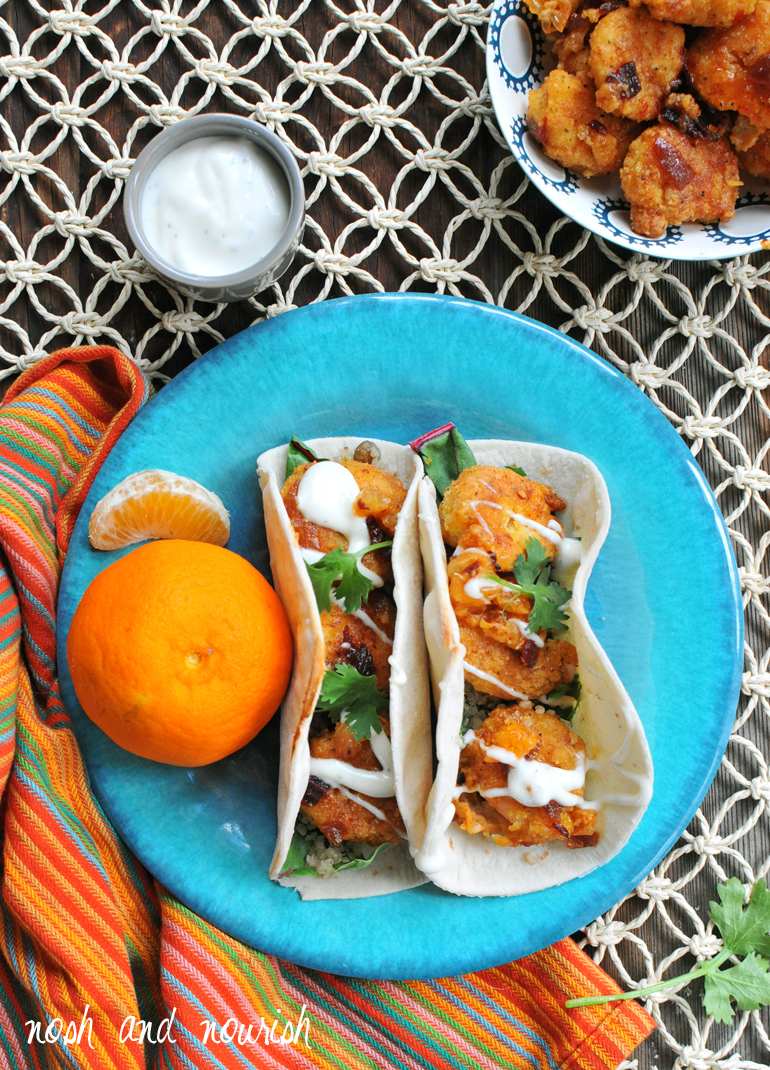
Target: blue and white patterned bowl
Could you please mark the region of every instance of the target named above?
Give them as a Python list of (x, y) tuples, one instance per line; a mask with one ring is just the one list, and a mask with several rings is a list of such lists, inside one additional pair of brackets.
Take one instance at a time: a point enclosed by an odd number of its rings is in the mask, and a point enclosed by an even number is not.
[(496, 0), (491, 15), (486, 46), (487, 68), (492, 103), (500, 126), (512, 152), (533, 183), (562, 212), (592, 232), (631, 251), (680, 260), (700, 260), (723, 259), (770, 248), (770, 183), (741, 174), (744, 182), (733, 219), (722, 225), (685, 224), (670, 227), (661, 239), (649, 239), (633, 233), (630, 226), (629, 206), (622, 192), (618, 175), (584, 179), (563, 168), (555, 161), (548, 158), (527, 130), (526, 115), (529, 90), (540, 85), (544, 74), (545, 40), (537, 18), (530, 13), (522, 0)]

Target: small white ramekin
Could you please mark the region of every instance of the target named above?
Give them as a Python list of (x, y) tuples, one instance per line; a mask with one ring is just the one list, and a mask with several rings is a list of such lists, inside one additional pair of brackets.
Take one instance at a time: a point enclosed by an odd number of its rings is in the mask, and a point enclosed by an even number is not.
[[(159, 133), (141, 153), (134, 164), (126, 184), (123, 205), (126, 226), (136, 248), (161, 280), (186, 296), (213, 302), (232, 302), (253, 296), (277, 280), (288, 268), (295, 254), (304, 230), (305, 212), (304, 186), (296, 160), (280, 139), (261, 124), (241, 116), (218, 113), (210, 113), (183, 119)], [(167, 154), (192, 140), (212, 136), (245, 136), (271, 155), (285, 175), (290, 193), (290, 209), (286, 228), (280, 240), (267, 255), (250, 266), (228, 275), (206, 276), (179, 271), (162, 258), (153, 248), (147, 238), (142, 225), (141, 203), (145, 185), (152, 171)]]

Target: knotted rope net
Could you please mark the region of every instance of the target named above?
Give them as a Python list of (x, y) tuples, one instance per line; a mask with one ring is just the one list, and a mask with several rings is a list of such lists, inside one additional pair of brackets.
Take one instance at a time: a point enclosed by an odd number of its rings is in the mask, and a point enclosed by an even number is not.
[[(517, 309), (582, 341), (624, 372), (668, 417), (706, 471), (732, 535), (742, 582), (747, 628), (742, 700), (727, 753), (708, 797), (677, 847), (629, 899), (579, 933), (582, 943), (624, 986), (634, 987), (684, 972), (722, 947), (707, 918), (717, 883), (734, 874), (747, 883), (767, 874), (770, 788), (770, 623), (766, 555), (770, 538), (766, 348), (770, 339), (770, 260), (766, 254), (698, 264), (679, 264), (628, 254), (595, 238), (555, 211), (531, 186), (507, 150), (493, 114), (485, 80), (484, 44), (489, 8), (479, 3), (424, 0), (199, 0), (149, 5), (139, 0), (88, 0), (49, 7), (37, 0), (0, 1), (0, 379), (13, 376), (57, 346), (110, 342), (131, 356), (158, 385), (221, 340), (266, 317), (335, 296), (386, 290), (448, 293)], [(309, 211), (304, 243), (290, 272), (270, 290), (235, 306), (197, 304), (161, 287), (127, 242), (121, 211), (121, 189), (136, 156), (160, 128), (211, 109), (252, 116), (277, 133), (296, 156), (304, 176)], [(690, 991), (667, 991), (647, 1003), (661, 1026), (629, 1065), (644, 1070), (758, 1070), (770, 1064), (769, 1012), (739, 1013), (732, 1028), (705, 1018), (697, 985)]]

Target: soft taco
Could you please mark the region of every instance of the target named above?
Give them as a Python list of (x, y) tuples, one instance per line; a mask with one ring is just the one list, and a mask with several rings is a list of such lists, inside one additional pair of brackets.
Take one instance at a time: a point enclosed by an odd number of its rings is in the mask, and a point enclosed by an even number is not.
[(351, 898), (384, 894), (425, 883), (409, 852), (420, 847), (425, 825), (425, 803), (433, 779), (428, 665), (422, 626), (422, 573), (416, 506), (423, 464), (410, 448), (388, 442), (347, 437), (292, 442), (261, 454), (258, 464), (271, 566), (276, 589), (287, 612), (295, 643), (294, 673), (282, 708), (277, 840), (269, 876), (298, 889), (304, 899)]
[(424, 618), (438, 718), (436, 732), (437, 772), (429, 797), (426, 832), (415, 861), (437, 886), (462, 895), (513, 895), (540, 890), (586, 874), (618, 853), (636, 828), (651, 797), (653, 769), (642, 725), (630, 698), (588, 624), (583, 605), (588, 578), (610, 525), (610, 501), (602, 475), (589, 459), (557, 447), (501, 440), (465, 441), (451, 424), (413, 442), (428, 472), (419, 489), (419, 513), (426, 588)]

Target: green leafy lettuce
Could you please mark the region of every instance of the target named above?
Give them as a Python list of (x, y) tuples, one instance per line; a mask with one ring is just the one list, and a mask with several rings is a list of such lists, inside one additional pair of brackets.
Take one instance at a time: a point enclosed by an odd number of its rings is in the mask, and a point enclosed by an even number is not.
[(463, 470), (477, 463), (474, 455), (464, 438), (451, 422), (433, 431), (429, 432), (410, 443), (411, 448), (420, 456), (424, 464), (426, 473), (433, 482), (440, 497), (444, 495), (449, 484), (454, 481)]
[(287, 457), (285, 477), (287, 479), (298, 466), (302, 465), (314, 460), (320, 460), (324, 459), (317, 456), (312, 449), (299, 439), (294, 436), (291, 436)]
[[(311, 846), (307, 839), (295, 831), (284, 864), (281, 876), (318, 876), (317, 870), (306, 864), (306, 859)], [(363, 858), (343, 860), (334, 864), (332, 868), (336, 871), (354, 870), (366, 868), (374, 862), (376, 858), (393, 844), (386, 843), (376, 847), (368, 858)]]

